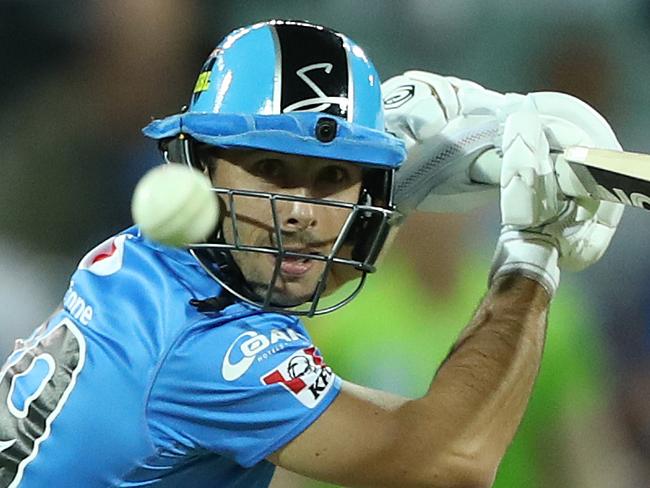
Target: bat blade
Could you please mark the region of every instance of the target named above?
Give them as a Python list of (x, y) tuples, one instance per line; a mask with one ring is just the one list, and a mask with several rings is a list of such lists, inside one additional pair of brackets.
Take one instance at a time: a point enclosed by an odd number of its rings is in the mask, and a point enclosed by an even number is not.
[(591, 148), (580, 146), (573, 146), (568, 148), (564, 152), (564, 157), (567, 161), (580, 164), (612, 173), (614, 173), (650, 182), (650, 155), (638, 153), (621, 151)]
[[(566, 149), (561, 157), (569, 164), (572, 172), (584, 186), (590, 196), (598, 199), (617, 202), (650, 210), (650, 155), (620, 151), (590, 148), (575, 146)], [(562, 178), (560, 174), (560, 183), (562, 188)]]

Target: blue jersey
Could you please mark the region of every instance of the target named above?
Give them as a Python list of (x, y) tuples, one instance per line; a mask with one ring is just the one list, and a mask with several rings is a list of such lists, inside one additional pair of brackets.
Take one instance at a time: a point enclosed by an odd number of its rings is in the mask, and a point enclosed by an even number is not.
[(69, 487), (267, 487), (275, 468), (265, 458), (305, 430), (328, 406), (340, 390), (340, 382), (313, 346), (301, 322), (294, 317), (264, 312), (237, 301), (218, 311), (201, 311), (189, 302), (219, 295), (220, 287), (187, 251), (160, 246), (145, 239), (133, 228), (110, 239), (84, 257), (72, 278), (61, 308), (25, 341), (20, 341), (0, 372), (0, 487), (42, 488)]

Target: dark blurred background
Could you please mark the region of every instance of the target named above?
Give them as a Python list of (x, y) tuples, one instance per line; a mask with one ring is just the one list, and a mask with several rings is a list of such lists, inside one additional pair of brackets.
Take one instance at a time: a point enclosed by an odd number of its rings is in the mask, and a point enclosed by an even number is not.
[[(467, 78), (501, 92), (564, 91), (585, 99), (609, 119), (625, 149), (650, 153), (650, 3), (646, 0), (445, 0), (296, 2), (287, 0), (235, 2), (199, 0), (0, 1), (0, 353), (6, 356), (16, 338), (28, 334), (61, 299), (76, 263), (92, 246), (130, 224), (130, 196), (139, 176), (161, 160), (154, 145), (139, 133), (151, 118), (177, 112), (187, 101), (203, 61), (220, 39), (235, 27), (272, 18), (307, 19), (340, 30), (364, 47), (384, 79), (408, 69), (420, 69)], [(607, 256), (589, 271), (574, 275), (565, 272), (552, 327), (559, 339), (549, 338), (548, 365), (542, 368), (539, 391), (519, 454), (512, 454), (500, 477), (501, 486), (650, 486), (646, 473), (650, 462), (650, 268), (650, 214), (635, 209), (627, 212)], [(485, 289), (486, 273), (498, 230), (496, 205), (467, 215), (417, 215), (406, 226), (382, 272), (358, 304), (313, 324), (314, 335), (335, 368), (350, 379), (412, 396), (423, 394), (434, 370), (428, 351), (440, 361)], [(277, 486), (306, 486), (303, 481), (289, 477), (277, 479)], [(381, 368), (367, 359), (374, 353), (386, 358)], [(388, 313), (376, 311), (376, 303), (391, 303)], [(398, 285), (382, 290), (385, 275)], [(350, 345), (338, 352), (329, 342)]]

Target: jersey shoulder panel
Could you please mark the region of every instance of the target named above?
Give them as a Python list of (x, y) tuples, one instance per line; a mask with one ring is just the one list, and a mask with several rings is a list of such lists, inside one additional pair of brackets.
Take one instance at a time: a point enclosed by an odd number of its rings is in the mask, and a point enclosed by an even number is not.
[(219, 294), (222, 288), (204, 272), (198, 263), (186, 250), (169, 248), (157, 245), (140, 236), (138, 229), (134, 227), (108, 239), (85, 255), (72, 277), (63, 301), (64, 308), (80, 325), (94, 327), (113, 327), (119, 323), (128, 323), (131, 327), (142, 325), (151, 331), (165, 334), (170, 341), (189, 322), (195, 321), (201, 316), (189, 302), (193, 299), (201, 299)]

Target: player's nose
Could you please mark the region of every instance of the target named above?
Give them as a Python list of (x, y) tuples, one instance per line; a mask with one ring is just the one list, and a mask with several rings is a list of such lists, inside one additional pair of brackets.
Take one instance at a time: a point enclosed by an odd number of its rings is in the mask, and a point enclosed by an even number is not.
[(285, 232), (297, 232), (315, 228), (318, 224), (317, 213), (314, 204), (297, 201), (288, 201), (282, 216), (282, 230)]

